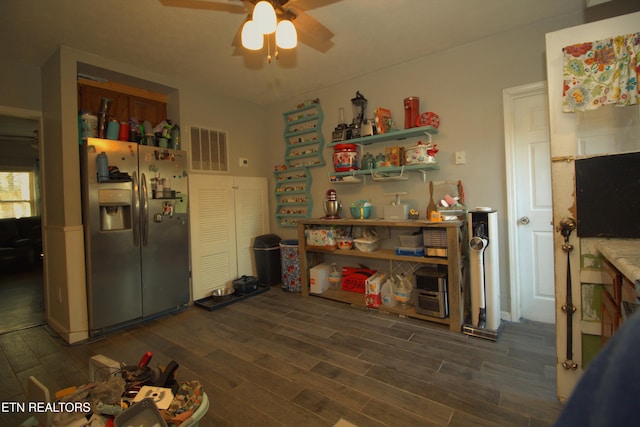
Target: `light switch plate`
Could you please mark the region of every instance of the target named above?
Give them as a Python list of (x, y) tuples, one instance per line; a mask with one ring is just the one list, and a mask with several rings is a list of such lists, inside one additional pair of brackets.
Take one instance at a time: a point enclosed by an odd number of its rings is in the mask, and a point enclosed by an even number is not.
[(456, 151), (455, 154), (455, 164), (465, 164), (466, 162), (466, 155), (464, 151)]

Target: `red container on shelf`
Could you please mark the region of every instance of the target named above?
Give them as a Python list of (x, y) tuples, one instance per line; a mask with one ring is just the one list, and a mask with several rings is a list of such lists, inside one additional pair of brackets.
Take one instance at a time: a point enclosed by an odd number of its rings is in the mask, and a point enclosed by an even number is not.
[(336, 144), (334, 147), (333, 163), (335, 172), (344, 172), (358, 169), (358, 148), (356, 144)]
[(420, 115), (419, 106), (419, 97), (409, 97), (404, 99), (405, 119), (404, 129), (412, 128), (417, 126), (416, 122)]
[(366, 280), (375, 274), (376, 270), (369, 269), (365, 268), (344, 266), (342, 269), (342, 277), (341, 288), (342, 290), (360, 293), (365, 293), (366, 284)]
[(129, 141), (129, 134), (130, 128), (129, 123), (125, 122), (120, 122), (119, 128), (118, 139), (120, 141)]

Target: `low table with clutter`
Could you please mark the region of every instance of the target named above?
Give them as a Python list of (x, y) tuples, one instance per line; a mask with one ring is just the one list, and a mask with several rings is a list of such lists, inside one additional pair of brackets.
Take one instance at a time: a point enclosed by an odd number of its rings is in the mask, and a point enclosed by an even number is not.
[(468, 240), (466, 219), (432, 221), (426, 220), (409, 220), (319, 218), (298, 220), (300, 284), (302, 296), (315, 296), (347, 303), (353, 306), (427, 320), (432, 322), (448, 325), (450, 330), (460, 332), (469, 312), (469, 285), (466, 280), (466, 259), (463, 252)]
[(136, 365), (124, 365), (102, 355), (96, 355), (90, 359), (88, 383), (56, 391), (52, 396), (48, 388), (33, 376), (29, 377), (28, 388), (28, 401), (24, 405), (25, 412), (34, 414), (19, 427), (80, 427), (84, 426), (99, 427), (121, 427), (138, 426), (167, 427), (172, 426), (191, 427), (196, 426), (209, 408), (209, 401), (201, 383), (195, 380), (189, 381), (178, 381), (175, 376), (180, 364), (172, 360), (167, 366), (154, 369), (149, 366), (152, 356), (152, 352), (147, 352)]

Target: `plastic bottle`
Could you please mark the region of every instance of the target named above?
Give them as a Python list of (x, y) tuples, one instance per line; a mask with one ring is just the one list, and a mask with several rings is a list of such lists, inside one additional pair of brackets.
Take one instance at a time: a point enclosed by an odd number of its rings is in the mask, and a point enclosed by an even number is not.
[(410, 282), (406, 277), (402, 276), (397, 276), (398, 279), (397, 284), (394, 290), (394, 296), (395, 300), (399, 302), (403, 309), (407, 309), (408, 304), (411, 298), (412, 290), (412, 286)]
[(328, 282), (330, 283), (330, 287), (333, 289), (340, 289), (341, 279), (342, 275), (340, 271), (338, 271), (338, 270), (335, 263), (332, 263), (332, 269), (328, 276)]
[(181, 150), (180, 132), (180, 128), (177, 124), (172, 128), (171, 133), (171, 138), (172, 144), (171, 148), (172, 148), (176, 150)]
[(394, 307), (399, 303), (395, 298), (395, 294), (394, 290), (395, 288), (395, 284), (392, 277), (389, 277), (382, 286), (381, 291), (381, 301), (384, 306), (389, 307)]
[(109, 173), (108, 160), (107, 156), (105, 152), (102, 152), (97, 155), (96, 160), (98, 173), (97, 171), (97, 178), (98, 182), (103, 182), (109, 180)]
[(86, 142), (88, 137), (94, 138), (98, 137), (97, 127), (98, 125), (98, 117), (94, 115), (88, 113), (84, 113), (80, 115), (81, 123), (81, 142)]

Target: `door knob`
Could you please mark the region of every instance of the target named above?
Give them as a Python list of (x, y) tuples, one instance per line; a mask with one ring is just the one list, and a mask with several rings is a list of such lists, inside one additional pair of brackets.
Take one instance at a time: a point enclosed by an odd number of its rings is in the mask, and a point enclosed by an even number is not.
[(523, 216), (523, 217), (519, 219), (519, 222), (524, 225), (525, 225), (529, 224), (530, 220), (527, 216)]

